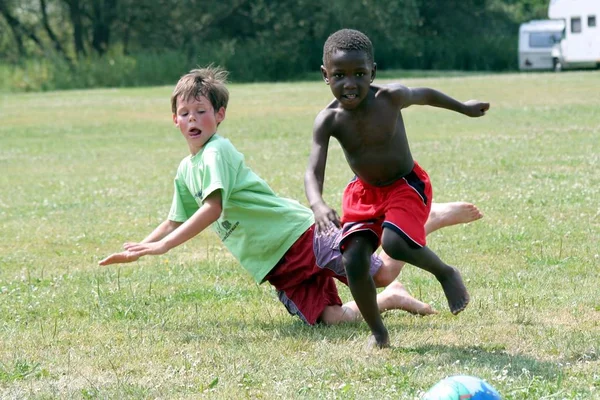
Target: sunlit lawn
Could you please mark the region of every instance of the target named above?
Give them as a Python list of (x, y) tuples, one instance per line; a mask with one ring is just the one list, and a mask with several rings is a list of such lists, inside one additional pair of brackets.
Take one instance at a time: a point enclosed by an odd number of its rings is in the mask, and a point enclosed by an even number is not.
[[(463, 200), (477, 203), (486, 218), (470, 225), (447, 228), (429, 236), (429, 245), (446, 261), (461, 268), (473, 300), (468, 309), (456, 318), (448, 312), (440, 286), (428, 274), (407, 265), (400, 278), (413, 294), (442, 311), (438, 316), (421, 318), (394, 311), (385, 315), (394, 348), (384, 351), (367, 351), (364, 347), (369, 332), (365, 324), (309, 328), (287, 314), (268, 285), (257, 286), (209, 231), (164, 256), (143, 259), (131, 265), (98, 267), (96, 262), (128, 240), (140, 240), (166, 216), (171, 202), (173, 173), (188, 148), (171, 121), (169, 99), (171, 87), (4, 95), (0, 99), (0, 398), (222, 398), (363, 398), (415, 399), (443, 377), (455, 374), (479, 375), (490, 383), (507, 399), (600, 399), (600, 94), (600, 71), (553, 74), (482, 75), (462, 77), (409, 79), (405, 85), (434, 87), (462, 100), (473, 98), (491, 101), (492, 109), (484, 119), (472, 119), (447, 111), (417, 106), (403, 112), (414, 156), (432, 177), (436, 202)], [(302, 178), (309, 150), (314, 116), (332, 98), (326, 84), (315, 83), (231, 85), (231, 102), (221, 131), (246, 155), (247, 163), (280, 194), (305, 202)], [(350, 174), (337, 143), (332, 143), (326, 178), (326, 201), (337, 206)], [(343, 287), (342, 298), (350, 300), (349, 292)]]

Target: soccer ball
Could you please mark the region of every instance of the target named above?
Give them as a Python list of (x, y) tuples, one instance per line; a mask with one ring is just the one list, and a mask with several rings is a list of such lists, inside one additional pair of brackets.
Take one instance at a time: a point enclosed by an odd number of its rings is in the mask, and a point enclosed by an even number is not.
[(460, 375), (458, 376), (453, 376), (443, 379), (426, 392), (422, 400), (501, 400), (499, 393), (493, 387), (483, 380), (479, 378), (471, 376)]

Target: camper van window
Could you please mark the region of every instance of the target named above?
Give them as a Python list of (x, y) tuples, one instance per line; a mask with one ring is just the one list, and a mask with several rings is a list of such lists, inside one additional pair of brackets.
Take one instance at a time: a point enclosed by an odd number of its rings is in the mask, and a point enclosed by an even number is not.
[(592, 15), (590, 16), (588, 16), (588, 27), (596, 27), (596, 17)]
[(529, 46), (532, 48), (550, 48), (554, 46), (554, 44), (560, 42), (561, 38), (561, 32), (531, 32), (529, 38)]
[(571, 20), (571, 32), (574, 33), (581, 33), (582, 29), (581, 22), (581, 18), (579, 17), (572, 17)]

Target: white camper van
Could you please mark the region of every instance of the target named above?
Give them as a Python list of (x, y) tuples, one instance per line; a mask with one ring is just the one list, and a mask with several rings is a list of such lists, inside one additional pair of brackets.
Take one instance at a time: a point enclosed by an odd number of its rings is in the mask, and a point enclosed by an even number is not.
[(600, 65), (600, 0), (550, 0), (548, 15), (550, 19), (559, 19), (564, 21), (565, 27), (562, 39), (553, 50), (553, 62), (555, 70), (571, 67), (594, 67)]
[(553, 69), (555, 64), (553, 54), (553, 49), (561, 40), (566, 23), (562, 20), (535, 20), (521, 24), (519, 31), (519, 69), (524, 70), (549, 70)]

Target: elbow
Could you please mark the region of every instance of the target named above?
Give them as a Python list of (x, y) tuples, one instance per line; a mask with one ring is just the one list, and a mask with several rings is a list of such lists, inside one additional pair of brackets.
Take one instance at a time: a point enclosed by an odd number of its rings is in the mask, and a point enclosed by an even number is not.
[(210, 218), (212, 221), (216, 221), (221, 216), (223, 209), (222, 210), (222, 206), (219, 202), (218, 204), (212, 204), (210, 208)]
[(430, 88), (425, 88), (422, 94), (421, 105), (435, 105), (437, 102), (436, 93), (437, 92)]
[(218, 204), (211, 204), (209, 208), (209, 210), (210, 216), (215, 218), (216, 219), (221, 215), (222, 211), (222, 206), (219, 202)]
[(167, 230), (168, 232), (169, 233), (177, 229), (177, 228), (183, 224), (182, 222), (172, 221), (174, 220), (168, 220)]

